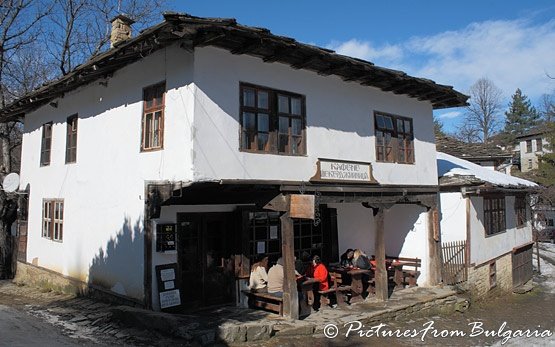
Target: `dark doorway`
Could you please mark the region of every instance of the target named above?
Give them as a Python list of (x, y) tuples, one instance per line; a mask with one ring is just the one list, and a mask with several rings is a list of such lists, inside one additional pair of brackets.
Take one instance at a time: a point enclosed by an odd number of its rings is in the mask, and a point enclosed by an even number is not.
[(231, 213), (177, 213), (177, 241), (179, 270), (181, 275), (182, 291), (182, 301), (187, 308), (191, 308), (232, 302), (234, 298), (234, 275), (232, 258), (235, 232)]

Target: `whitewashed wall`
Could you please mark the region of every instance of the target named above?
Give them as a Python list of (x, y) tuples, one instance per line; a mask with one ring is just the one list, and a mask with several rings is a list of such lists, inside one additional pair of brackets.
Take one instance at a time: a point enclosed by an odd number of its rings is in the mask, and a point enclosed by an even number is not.
[[(372, 162), (375, 178), (382, 184), (419, 185), (437, 185), (437, 175), (431, 104), (391, 93), (383, 92), (375, 88), (344, 82), (340, 78), (332, 76), (325, 77), (305, 70), (295, 70), (286, 65), (277, 63), (268, 64), (257, 58), (244, 55), (233, 55), (226, 51), (211, 47), (195, 49), (195, 68), (194, 75), (196, 88), (194, 161), (195, 179), (242, 179), (309, 180), (316, 172), (316, 162), (318, 158), (328, 158)], [(307, 157), (299, 157), (239, 152), (239, 82), (245, 82), (306, 95), (307, 139)], [(416, 165), (404, 165), (388, 163), (376, 163), (373, 110), (387, 112), (413, 118)]]
[[(95, 83), (68, 94), (58, 100), (58, 108), (45, 106), (25, 116), (21, 168), (22, 190), (28, 183), (31, 188), (29, 207), (29, 232), (27, 261), (137, 299), (143, 299), (144, 255), (143, 229), (144, 193), (145, 180), (192, 180), (191, 150), (192, 144), (190, 128), (193, 121), (192, 55), (178, 48), (169, 48), (155, 53), (142, 61), (128, 66), (116, 72), (105, 87)], [(164, 151), (140, 153), (142, 88), (164, 80), (167, 84)], [(41, 237), (42, 198), (64, 198), (64, 231), (63, 242), (59, 243)], [(77, 148), (77, 164), (65, 164), (66, 118), (75, 113), (79, 114)], [(45, 167), (39, 167), (42, 124), (53, 120), (53, 134), (51, 164)]]
[(452, 192), (448, 193), (439, 193), (440, 199), (440, 218), (441, 240), (443, 242), (462, 241), (467, 239), (466, 216), (466, 200), (460, 192)]
[[(385, 211), (384, 225), (385, 233), (384, 239), (387, 256), (416, 257), (422, 259), (421, 275), (418, 280), (418, 285), (426, 285), (428, 278), (428, 260), (427, 215), (424, 208), (416, 205), (395, 205), (390, 209)], [(375, 235), (374, 218), (372, 214), (372, 210), (364, 207), (360, 204), (350, 203), (330, 204), (328, 206), (337, 209), (338, 237), (339, 253), (342, 254), (347, 248), (360, 249), (370, 256), (375, 254)]]
[[(527, 222), (526, 227), (516, 228), (516, 219), (514, 207), (515, 200), (514, 196), (507, 196), (505, 201), (506, 205), (506, 231), (486, 237), (483, 224), (483, 197), (471, 197), (471, 220), (471, 227), (470, 244), (471, 252), (470, 263), (478, 265), (509, 252), (514, 248), (532, 241), (532, 233), (530, 221)], [(527, 211), (528, 219), (529, 220), (529, 211)]]

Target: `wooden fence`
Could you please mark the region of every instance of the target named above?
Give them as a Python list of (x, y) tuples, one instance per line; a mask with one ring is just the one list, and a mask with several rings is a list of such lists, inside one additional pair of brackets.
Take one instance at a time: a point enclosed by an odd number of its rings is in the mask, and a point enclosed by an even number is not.
[(442, 267), (442, 274), (444, 284), (453, 285), (467, 281), (468, 277), (468, 269), (466, 259), (466, 241), (455, 241), (451, 242), (442, 243), (442, 260), (443, 258)]

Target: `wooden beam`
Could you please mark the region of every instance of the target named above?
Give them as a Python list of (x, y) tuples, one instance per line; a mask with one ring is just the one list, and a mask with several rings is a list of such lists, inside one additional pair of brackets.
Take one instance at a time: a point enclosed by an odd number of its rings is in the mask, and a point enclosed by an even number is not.
[(292, 319), (299, 319), (299, 307), (297, 287), (295, 272), (294, 239), (293, 221), (288, 212), (287, 212), (280, 217), (281, 225), (282, 247), (282, 252), (284, 272), (283, 293), (283, 316)]
[(275, 197), (262, 208), (264, 209), (274, 211), (284, 212), (288, 212), (289, 210), (289, 202), (290, 200), (289, 195), (280, 194)]
[(381, 301), (386, 301), (388, 298), (388, 279), (385, 260), (384, 219), (384, 208), (378, 208), (374, 210), (375, 241), (376, 264), (375, 281), (376, 298)]
[(441, 270), (442, 266), (441, 245), (441, 237), (439, 227), (439, 212), (436, 204), (432, 206), (427, 212), (428, 226), (428, 233), (429, 263), (428, 267), (429, 271), (429, 285), (438, 285), (441, 281)]

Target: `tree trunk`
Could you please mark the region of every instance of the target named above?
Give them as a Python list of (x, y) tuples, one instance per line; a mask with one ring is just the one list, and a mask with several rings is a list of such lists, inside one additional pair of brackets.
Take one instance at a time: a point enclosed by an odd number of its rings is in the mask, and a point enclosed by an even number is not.
[[(12, 269), (12, 239), (10, 227), (4, 222), (3, 218), (0, 218), (0, 279), (9, 279), (13, 278)], [(4, 212), (6, 204), (7, 197), (4, 191), (0, 189), (0, 211)]]

